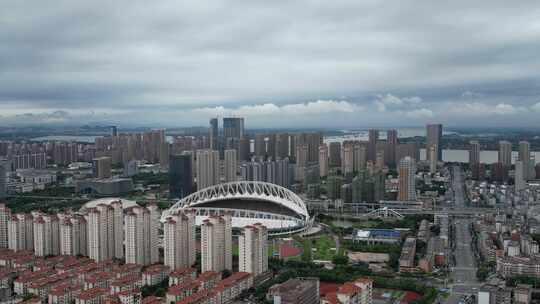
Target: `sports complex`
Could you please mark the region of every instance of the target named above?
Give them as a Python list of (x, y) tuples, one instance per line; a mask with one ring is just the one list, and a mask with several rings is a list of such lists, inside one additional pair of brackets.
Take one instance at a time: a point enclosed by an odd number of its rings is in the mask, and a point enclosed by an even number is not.
[(229, 211), (232, 215), (232, 228), (242, 228), (250, 224), (260, 223), (266, 226), (270, 235), (283, 235), (301, 232), (311, 227), (312, 221), (309, 215), (305, 204), (301, 198), (288, 189), (274, 184), (256, 181), (238, 181), (213, 186), (203, 189), (179, 200), (170, 208), (162, 213), (162, 222), (171, 214), (178, 210), (185, 209), (192, 209), (196, 211), (196, 224), (200, 225), (208, 216), (221, 215)]

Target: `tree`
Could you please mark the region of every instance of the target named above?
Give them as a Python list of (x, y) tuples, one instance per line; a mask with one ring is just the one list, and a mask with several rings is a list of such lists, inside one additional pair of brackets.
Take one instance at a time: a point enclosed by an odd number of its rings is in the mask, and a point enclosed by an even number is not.
[(344, 265), (348, 264), (349, 260), (348, 256), (346, 255), (336, 255), (332, 260), (332, 262), (336, 265)]
[(303, 243), (303, 250), (301, 258), (302, 258), (302, 261), (307, 262), (312, 262), (312, 246), (310, 241), (308, 240), (304, 240)]

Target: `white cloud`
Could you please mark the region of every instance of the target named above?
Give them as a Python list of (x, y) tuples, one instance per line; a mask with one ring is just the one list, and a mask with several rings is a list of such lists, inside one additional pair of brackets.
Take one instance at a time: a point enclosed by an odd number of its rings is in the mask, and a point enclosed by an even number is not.
[(538, 102), (531, 106), (531, 109), (536, 112), (540, 112), (540, 102)]
[(424, 108), (420, 108), (422, 109), (418, 109), (404, 112), (403, 115), (409, 118), (414, 119), (420, 119), (433, 118), (434, 116), (434, 114), (432, 110)]
[(527, 109), (524, 107), (511, 105), (506, 103), (490, 104), (482, 102), (463, 103), (457, 102), (451, 102), (444, 105), (440, 110), (442, 115), (448, 115), (475, 116), (480, 117), (498, 115), (504, 116), (507, 115), (515, 115), (527, 112)]
[(388, 110), (403, 108), (414, 106), (416, 106), (422, 103), (422, 98), (417, 96), (409, 97), (405, 97), (401, 98), (392, 94), (388, 93), (383, 95), (380, 94), (376, 96), (374, 103), (376, 107), (379, 112), (385, 112)]

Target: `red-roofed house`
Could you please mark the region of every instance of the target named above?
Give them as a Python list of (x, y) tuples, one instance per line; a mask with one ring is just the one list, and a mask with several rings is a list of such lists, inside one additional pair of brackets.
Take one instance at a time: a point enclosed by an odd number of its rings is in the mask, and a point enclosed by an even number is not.
[(103, 303), (105, 299), (109, 294), (107, 289), (103, 288), (95, 287), (97, 288), (93, 288), (86, 290), (82, 291), (80, 294), (75, 297), (75, 304), (99, 304)]
[(164, 265), (158, 264), (154, 265), (152, 265), (147, 267), (144, 271), (142, 275), (143, 285), (146, 285), (151, 286), (156, 285), (160, 283), (167, 278), (170, 272), (170, 267)]

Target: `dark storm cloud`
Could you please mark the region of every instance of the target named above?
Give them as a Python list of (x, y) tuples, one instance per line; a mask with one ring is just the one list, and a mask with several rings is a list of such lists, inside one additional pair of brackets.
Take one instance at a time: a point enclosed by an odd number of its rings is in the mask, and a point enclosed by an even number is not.
[[(279, 121), (287, 109), (304, 116), (300, 119), (282, 121), (291, 125), (328, 125), (353, 126), (385, 123), (406, 125), (437, 121), (448, 123), (529, 125), (535, 123), (540, 95), (540, 63), (537, 53), (540, 48), (540, 4), (536, 1), (451, 1), (447, 3), (428, 1), (211, 1), (19, 1), (3, 1), (0, 17), (0, 123), (14, 123), (21, 114), (34, 113), (40, 123), (57, 110), (66, 111), (61, 117), (53, 116), (55, 122), (76, 123), (99, 120), (166, 125), (206, 124), (207, 117), (220, 114), (239, 114), (247, 116), (253, 126)], [(342, 117), (339, 123), (325, 115), (329, 109)], [(469, 110), (464, 114), (455, 108)]]

